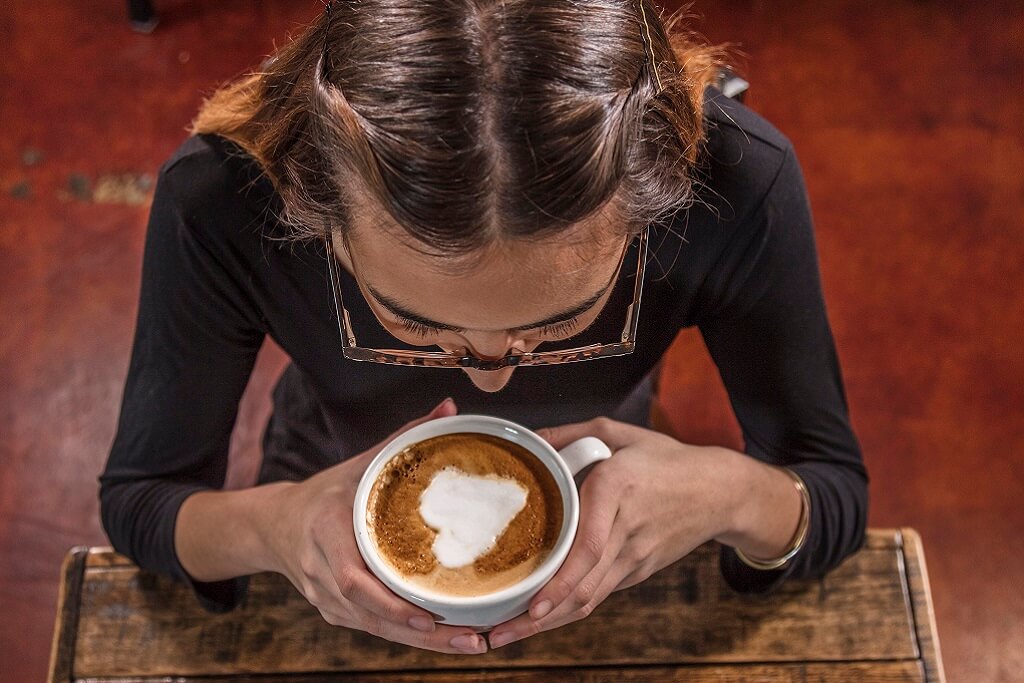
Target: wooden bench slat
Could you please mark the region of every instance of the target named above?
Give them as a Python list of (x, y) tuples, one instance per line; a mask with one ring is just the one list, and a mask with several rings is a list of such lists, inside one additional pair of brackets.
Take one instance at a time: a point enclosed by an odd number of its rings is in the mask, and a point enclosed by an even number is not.
[(267, 574), (253, 577), (245, 604), (226, 615), (205, 613), (185, 587), (137, 569), (114, 553), (90, 553), (86, 559), (75, 653), (74, 677), (211, 676), (244, 673), (282, 674), (316, 672), (479, 669), (483, 667), (539, 667), (662, 665), (824, 661), (847, 662), (918, 660), (921, 638), (914, 623), (900, 537), (896, 531), (872, 530), (866, 547), (821, 581), (791, 581), (770, 597), (743, 597), (730, 590), (718, 575), (717, 546), (710, 543), (636, 587), (613, 595), (588, 619), (479, 657), (440, 655), (388, 642), (360, 632), (329, 626), (283, 577)]
[(945, 683), (945, 678), (937, 632), (937, 627), (922, 542), (919, 534), (913, 528), (900, 529), (900, 539), (904, 549), (903, 555), (915, 627), (915, 632), (927, 680)]
[[(285, 676), (231, 677), (232, 683), (335, 683), (347, 681), (363, 683), (533, 683), (537, 681), (548, 683), (746, 683), (761, 681), (777, 683), (917, 683), (926, 681), (920, 661), (893, 661), (891, 662), (728, 665), (698, 665), (674, 667), (645, 667), (625, 668), (482, 670), (458, 672), (448, 671), (422, 671), (391, 673), (379, 672), (360, 672)], [(222, 677), (188, 678), (188, 683), (225, 683)], [(119, 678), (116, 683), (156, 683), (154, 678)]]
[[(81, 548), (86, 552), (84, 562), (87, 569), (111, 568), (126, 568), (135, 569), (136, 565), (127, 557), (118, 553), (107, 547), (98, 547), (94, 548)], [(867, 532), (863, 550), (901, 550), (903, 546), (903, 539), (901, 532), (905, 529), (873, 528)]]
[(84, 547), (76, 547), (71, 549), (65, 557), (61, 570), (61, 582), (59, 588), (56, 621), (51, 648), (48, 681), (70, 681), (72, 674), (72, 666), (77, 638), (77, 629), (80, 604), (81, 587), (84, 580), (88, 548)]

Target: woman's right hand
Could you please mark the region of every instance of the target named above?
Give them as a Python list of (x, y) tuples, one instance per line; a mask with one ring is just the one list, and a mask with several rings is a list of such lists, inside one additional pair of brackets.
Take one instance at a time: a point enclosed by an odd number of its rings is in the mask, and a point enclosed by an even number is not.
[(372, 459), (386, 443), (405, 430), (432, 419), (457, 413), (454, 403), (448, 398), (424, 417), (409, 423), (376, 446), (355, 457), (320, 472), (303, 482), (276, 488), (267, 503), (264, 527), (265, 541), (274, 559), (275, 569), (286, 576), (330, 624), (364, 631), (388, 640), (438, 652), (460, 654), (479, 654), (487, 651), (486, 641), (467, 627), (455, 627), (436, 624), (432, 615), (393, 593), (368, 570), (358, 550), (352, 523), (355, 492), (361, 476)]

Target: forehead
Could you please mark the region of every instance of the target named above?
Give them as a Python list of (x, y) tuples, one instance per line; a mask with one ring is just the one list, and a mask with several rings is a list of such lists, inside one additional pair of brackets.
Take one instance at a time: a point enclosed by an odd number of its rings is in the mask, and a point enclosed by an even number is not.
[(423, 317), (466, 329), (491, 330), (511, 329), (561, 312), (599, 292), (613, 277), (627, 240), (623, 232), (613, 233), (605, 223), (576, 224), (561, 234), (543, 239), (519, 238), (492, 243), (487, 248), (468, 254), (447, 258), (442, 255), (426, 254), (392, 231), (361, 223), (349, 231), (345, 241), (355, 273), (363, 283)]

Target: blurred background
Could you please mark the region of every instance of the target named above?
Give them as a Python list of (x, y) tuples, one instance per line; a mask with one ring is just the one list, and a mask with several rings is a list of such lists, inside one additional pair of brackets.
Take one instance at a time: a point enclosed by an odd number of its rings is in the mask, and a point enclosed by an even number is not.
[[(712, 41), (734, 43), (739, 71), (752, 83), (747, 102), (791, 138), (803, 166), (814, 211), (826, 297), (844, 371), (852, 417), (871, 477), (871, 527), (913, 526), (923, 537), (945, 667), (950, 681), (1024, 681), (1024, 416), (1024, 286), (1024, 4), (1017, 2), (696, 1), (690, 26)], [(181, 142), (203, 95), (262, 59), (323, 9), (317, 0), (155, 0), (160, 23), (148, 34), (132, 31), (124, 2), (4, 0), (0, 13), (0, 285), (0, 682), (44, 679), (56, 606), (60, 562), (71, 545), (106, 545), (99, 523), (96, 480), (113, 437), (133, 331), (145, 225), (157, 168)], [(668, 420), (684, 440), (740, 446), (739, 434), (713, 365), (695, 331), (681, 334), (665, 364), (660, 399)], [(269, 388), (286, 360), (278, 348), (267, 346), (248, 389), (232, 445), (231, 483), (245, 484), (254, 472)]]

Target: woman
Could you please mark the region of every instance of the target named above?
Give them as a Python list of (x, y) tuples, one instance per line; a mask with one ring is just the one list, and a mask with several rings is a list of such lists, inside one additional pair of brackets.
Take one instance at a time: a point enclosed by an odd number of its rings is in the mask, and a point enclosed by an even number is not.
[[(148, 226), (139, 317), (117, 437), (101, 480), (102, 519), (113, 544), (141, 565), (188, 581), (208, 607), (226, 609), (238, 601), (251, 572), (283, 572), (328, 621), (441, 652), (483, 653), (489, 643), (469, 629), (435, 624), (427, 613), (390, 593), (361, 563), (351, 530), (351, 503), (358, 478), (387, 432), (460, 410), (498, 415), (539, 429), (557, 447), (589, 433), (607, 441), (615, 457), (596, 466), (582, 486), (580, 531), (566, 563), (522, 616), (491, 631), (490, 648), (585, 617), (614, 590), (634, 585), (712, 538), (722, 542), (722, 574), (739, 591), (768, 592), (788, 577), (820, 576), (862, 545), (868, 480), (849, 419), (819, 281), (810, 214), (800, 169), (788, 141), (764, 120), (711, 88), (712, 52), (667, 29), (647, 0), (514, 1), (366, 0), (329, 5), (321, 18), (255, 73), (218, 91), (203, 105), (190, 137), (162, 167)], [(679, 329), (699, 325), (743, 428), (747, 452), (688, 445), (645, 428), (652, 372)], [(270, 335), (293, 359), (276, 387), (259, 486), (222, 492), (229, 436), (240, 398), (264, 335)]]

